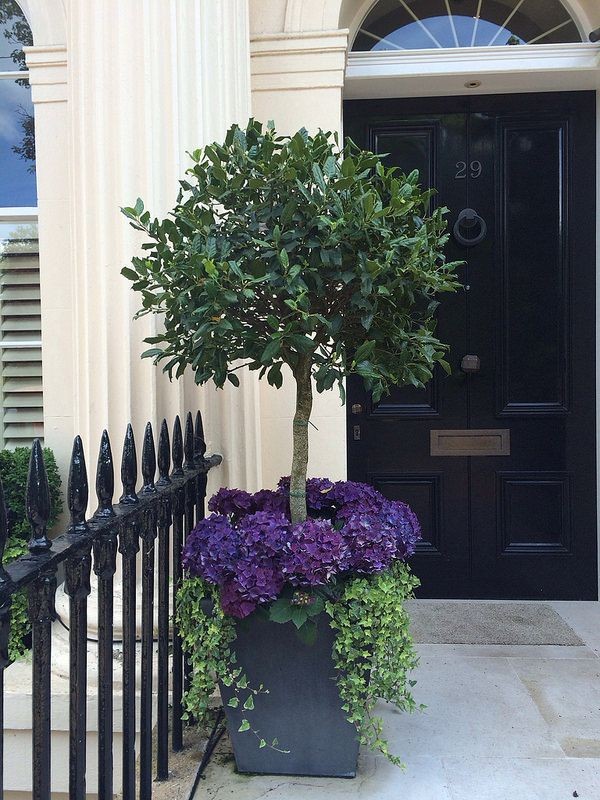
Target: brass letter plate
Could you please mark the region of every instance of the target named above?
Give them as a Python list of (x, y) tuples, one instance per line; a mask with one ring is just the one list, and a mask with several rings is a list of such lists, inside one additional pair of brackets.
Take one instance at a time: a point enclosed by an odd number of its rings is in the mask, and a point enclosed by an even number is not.
[(430, 430), (430, 455), (435, 456), (510, 456), (510, 429), (468, 429), (466, 430)]

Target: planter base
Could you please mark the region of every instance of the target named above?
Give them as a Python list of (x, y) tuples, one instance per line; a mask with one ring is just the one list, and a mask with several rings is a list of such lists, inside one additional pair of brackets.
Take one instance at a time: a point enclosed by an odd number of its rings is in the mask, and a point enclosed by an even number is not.
[[(239, 665), (247, 676), (250, 686), (256, 688), (262, 684), (268, 693), (254, 697), (255, 707), (251, 712), (229, 707), (228, 702), (235, 694), (230, 688), (221, 685), (221, 692), (238, 771), (244, 773), (355, 778), (359, 746), (355, 727), (346, 720), (335, 679), (335, 671), (331, 654), (335, 635), (325, 614), (319, 617), (317, 639), (313, 645), (307, 645), (300, 640), (292, 623), (277, 624), (255, 614), (237, 624), (237, 639), (234, 645)], [(243, 732), (237, 731), (243, 718), (248, 718), (252, 730)], [(275, 737), (278, 741), (277, 747), (290, 752), (282, 753), (269, 746)], [(266, 739), (267, 747), (259, 748), (259, 738)], [(246, 701), (245, 692), (240, 692), (240, 706)]]

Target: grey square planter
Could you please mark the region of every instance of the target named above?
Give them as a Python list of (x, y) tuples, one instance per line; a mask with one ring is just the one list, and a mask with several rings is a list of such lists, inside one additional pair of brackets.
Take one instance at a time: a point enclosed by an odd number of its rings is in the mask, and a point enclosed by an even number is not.
[[(226, 705), (234, 693), (230, 688), (221, 685), (221, 692), (238, 771), (245, 773), (274, 774), (305, 776), (355, 777), (359, 747), (355, 727), (347, 721), (340, 700), (332, 657), (334, 634), (329, 624), (329, 619), (324, 613), (319, 617), (317, 640), (313, 645), (307, 645), (300, 640), (292, 623), (280, 624), (272, 622), (260, 615), (254, 614), (237, 624), (237, 639), (233, 645), (240, 666), (247, 676), (251, 687), (262, 685), (270, 692), (254, 697), (255, 707), (251, 712)], [(238, 732), (242, 718), (247, 718), (252, 728), (269, 743), (277, 737), (278, 747), (289, 752), (281, 753), (268, 746), (259, 749), (259, 741), (252, 731)], [(240, 692), (240, 707), (245, 699), (245, 692)]]

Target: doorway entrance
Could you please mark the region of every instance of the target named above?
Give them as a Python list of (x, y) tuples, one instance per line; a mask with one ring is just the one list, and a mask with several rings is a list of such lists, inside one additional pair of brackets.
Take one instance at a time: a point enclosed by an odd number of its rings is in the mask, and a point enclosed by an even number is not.
[(466, 261), (459, 274), (464, 289), (441, 300), (438, 324), (439, 337), (450, 345), (451, 376), (438, 372), (425, 389), (399, 388), (375, 406), (358, 380), (348, 382), (348, 478), (372, 483), (390, 498), (408, 501), (422, 520), (424, 538), (412, 564), (422, 583), (421, 596), (436, 597), (560, 599), (596, 599), (597, 593), (595, 382), (595, 98), (593, 91), (422, 99), (351, 101), (345, 102), (345, 133), (360, 145), (381, 153), (404, 171), (419, 169), (423, 186), (438, 190), (433, 202), (450, 208), (447, 259)]

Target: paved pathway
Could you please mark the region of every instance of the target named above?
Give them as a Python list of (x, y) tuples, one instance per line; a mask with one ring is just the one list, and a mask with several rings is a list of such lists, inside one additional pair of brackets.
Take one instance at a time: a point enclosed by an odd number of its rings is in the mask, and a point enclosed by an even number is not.
[(404, 773), (368, 752), (361, 753), (358, 778), (349, 780), (237, 776), (230, 760), (220, 758), (211, 765), (197, 793), (196, 800), (424, 800), (568, 800), (577, 796), (583, 800), (600, 800), (600, 603), (560, 603), (551, 603), (585, 642), (585, 647), (527, 646), (420, 645), (421, 663), (417, 675), (416, 699), (428, 706), (424, 714), (404, 715), (383, 707), (387, 734), (395, 751), (401, 754), (408, 767)]

